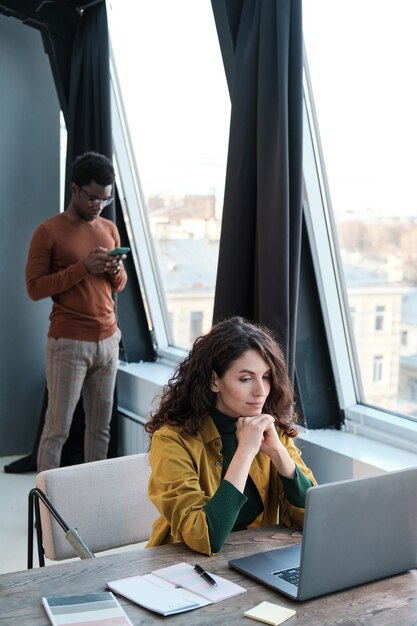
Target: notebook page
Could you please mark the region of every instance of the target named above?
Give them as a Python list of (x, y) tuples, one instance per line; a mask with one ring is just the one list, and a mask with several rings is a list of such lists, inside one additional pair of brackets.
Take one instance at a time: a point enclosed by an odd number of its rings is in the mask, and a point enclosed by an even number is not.
[(246, 589), (224, 578), (208, 572), (212, 578), (216, 581), (217, 586), (211, 586), (206, 580), (196, 573), (193, 566), (184, 562), (182, 562), (175, 565), (153, 571), (152, 574), (178, 586), (191, 591), (213, 602), (217, 602), (246, 592)]
[(166, 589), (147, 580), (141, 575), (131, 577), (108, 582), (107, 585), (109, 589), (143, 607), (164, 615), (168, 615), (198, 608), (201, 604), (187, 599), (180, 594), (182, 590), (174, 588), (172, 589)]
[(180, 593), (183, 598), (189, 601), (197, 604), (201, 607), (211, 604), (212, 602), (184, 588), (180, 588), (172, 583), (165, 580), (152, 574), (144, 574), (143, 578), (165, 589), (178, 589), (177, 593)]

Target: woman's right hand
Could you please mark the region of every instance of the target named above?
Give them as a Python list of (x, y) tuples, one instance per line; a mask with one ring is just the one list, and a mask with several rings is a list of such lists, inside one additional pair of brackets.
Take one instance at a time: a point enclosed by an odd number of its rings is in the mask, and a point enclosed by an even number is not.
[(236, 425), (236, 435), (238, 442), (238, 447), (253, 455), (252, 458), (258, 453), (264, 438), (264, 432), (269, 429), (271, 425), (273, 425), (275, 421), (273, 417), (267, 414), (263, 414), (255, 416), (243, 417), (238, 418)]
[(272, 416), (266, 414), (262, 414), (257, 416), (243, 417), (238, 418), (236, 424), (236, 433), (238, 444), (236, 451), (225, 474), (224, 478), (234, 485), (237, 489), (243, 493), (249, 473), (252, 462), (259, 450), (264, 438), (264, 433), (271, 425), (274, 421)]

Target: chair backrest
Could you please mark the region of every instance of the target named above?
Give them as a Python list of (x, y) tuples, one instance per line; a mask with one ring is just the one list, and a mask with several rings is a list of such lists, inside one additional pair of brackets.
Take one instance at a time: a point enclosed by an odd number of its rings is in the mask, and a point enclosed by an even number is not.
[[(43, 471), (37, 475), (36, 486), (41, 489), (68, 525), (77, 528), (82, 538), (92, 552), (98, 552), (144, 541), (149, 538), (153, 522), (158, 516), (158, 511), (149, 499), (147, 490), (148, 480), (151, 472), (147, 453), (138, 454)], [(45, 557), (52, 560), (60, 560), (73, 557), (74, 552), (66, 540), (64, 531), (40, 502), (40, 508)]]

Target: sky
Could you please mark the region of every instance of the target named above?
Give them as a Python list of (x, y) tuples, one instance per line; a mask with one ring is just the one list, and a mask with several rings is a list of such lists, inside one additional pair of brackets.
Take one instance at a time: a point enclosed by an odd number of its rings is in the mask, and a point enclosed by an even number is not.
[[(109, 0), (108, 13), (113, 48), (118, 60), (118, 71), (142, 184), (146, 195), (157, 192), (217, 193), (219, 197), (223, 197), (230, 113), (230, 100), (210, 0), (204, 0), (116, 0)], [(127, 13), (132, 17), (127, 24), (123, 19)]]
[[(414, 65), (417, 58), (417, 0), (303, 0), (304, 35), (333, 206), (336, 212), (357, 211), (381, 212), (385, 214), (417, 214), (417, 196), (413, 182), (417, 163), (415, 152), (417, 141), (417, 84)], [(230, 111), (230, 103), (210, 0), (107, 0), (113, 47), (118, 59), (118, 71), (145, 195), (160, 192), (216, 193), (220, 203), (223, 195)], [(124, 19), (127, 5), (131, 19), (126, 23)]]
[(417, 21), (417, 2), (413, 0), (305, 0), (303, 4), (304, 35), (314, 95), (334, 209), (360, 211), (370, 209), (392, 214), (413, 212), (417, 215), (417, 196), (415, 192), (417, 127), (417, 86), (415, 66), (417, 61), (417, 39), (415, 33)]

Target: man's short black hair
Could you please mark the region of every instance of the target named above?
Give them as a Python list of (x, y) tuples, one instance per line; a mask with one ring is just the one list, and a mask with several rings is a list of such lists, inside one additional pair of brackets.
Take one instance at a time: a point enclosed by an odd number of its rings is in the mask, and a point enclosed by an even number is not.
[(90, 151), (76, 158), (72, 165), (72, 169), (71, 180), (79, 187), (86, 185), (93, 181), (102, 186), (113, 185), (115, 178), (115, 172), (111, 160), (101, 154)]

